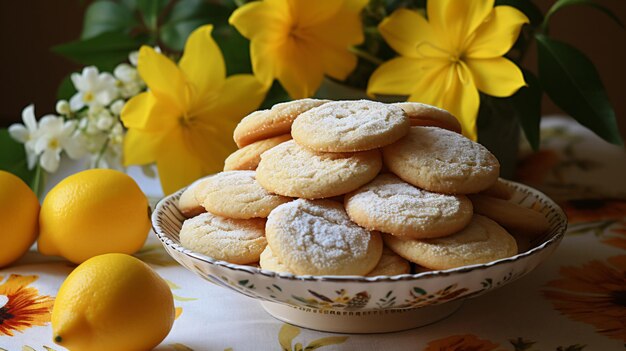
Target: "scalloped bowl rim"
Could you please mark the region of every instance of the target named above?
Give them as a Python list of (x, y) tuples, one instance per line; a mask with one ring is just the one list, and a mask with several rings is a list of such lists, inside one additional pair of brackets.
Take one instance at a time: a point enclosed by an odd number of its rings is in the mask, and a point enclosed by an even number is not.
[(152, 227), (155, 234), (163, 244), (189, 257), (214, 265), (233, 270), (262, 275), (271, 278), (278, 278), (284, 280), (293, 280), (374, 283), (407, 280), (421, 280), (441, 276), (447, 276), (461, 274), (471, 271), (514, 262), (544, 250), (549, 246), (558, 244), (563, 237), (568, 225), (567, 217), (561, 208), (548, 196), (536, 189), (513, 181), (504, 181), (517, 189), (523, 189), (542, 199), (557, 213), (559, 220), (554, 231), (555, 233), (540, 244), (528, 250), (513, 256), (485, 263), (464, 266), (445, 270), (435, 270), (412, 274), (406, 274), (391, 276), (377, 276), (373, 277), (344, 275), (340, 276), (334, 275), (295, 275), (290, 273), (276, 272), (246, 265), (235, 264), (212, 258), (203, 254), (192, 251), (174, 242), (165, 232), (158, 223), (157, 219), (167, 201), (180, 196), (187, 187), (181, 189), (172, 194), (165, 197), (158, 201), (151, 215)]

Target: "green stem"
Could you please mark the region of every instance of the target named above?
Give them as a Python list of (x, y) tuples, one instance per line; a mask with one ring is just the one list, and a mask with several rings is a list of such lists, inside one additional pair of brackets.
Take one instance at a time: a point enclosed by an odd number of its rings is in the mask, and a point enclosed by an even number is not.
[(385, 62), (381, 59), (367, 52), (355, 47), (351, 47), (350, 46), (349, 51), (353, 53), (359, 57), (376, 65), (380, 65)]
[(42, 168), (40, 163), (38, 161), (35, 170), (35, 174), (31, 183), (31, 187), (33, 191), (40, 200), (42, 200), (44, 188), (45, 180), (45, 173)]
[(246, 4), (246, 1), (244, 0), (234, 0), (234, 2), (237, 7), (241, 7)]
[(110, 140), (108, 137), (107, 139), (100, 150), (98, 154), (98, 156), (94, 165), (95, 165), (96, 168), (98, 168), (99, 164), (102, 159), (107, 148)]

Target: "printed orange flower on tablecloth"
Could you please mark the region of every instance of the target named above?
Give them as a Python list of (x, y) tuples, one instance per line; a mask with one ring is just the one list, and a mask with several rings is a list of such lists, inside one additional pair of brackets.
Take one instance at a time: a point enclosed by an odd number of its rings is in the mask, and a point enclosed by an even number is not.
[(550, 300), (556, 310), (574, 320), (593, 325), (598, 332), (610, 338), (619, 339), (626, 341), (626, 254), (609, 258), (606, 262), (594, 260), (585, 264), (581, 267), (562, 267), (560, 273), (562, 278), (550, 282), (545, 286), (551, 289), (543, 291), (544, 296)]
[(425, 350), (423, 351), (459, 351), (463, 350), (480, 351), (491, 351), (496, 349), (499, 345), (487, 340), (480, 339), (474, 335), (469, 334), (467, 335), (456, 335), (447, 337), (429, 342)]
[(609, 231), (610, 236), (606, 239), (601, 241), (604, 243), (621, 249), (626, 250), (626, 218), (624, 218), (618, 222), (616, 227), (611, 228)]
[[(4, 283), (0, 285), (0, 336), (4, 335), (13, 336), (13, 331), (23, 332), (24, 330), (34, 326), (42, 326), (50, 322), (52, 306), (54, 301), (51, 297), (39, 294), (38, 289), (27, 286), (39, 278), (35, 275), (31, 276), (26, 276), (11, 274)], [(4, 281), (4, 277), (0, 276), (0, 282)]]
[(618, 219), (626, 217), (626, 200), (614, 199), (574, 199), (562, 203), (561, 206), (566, 213), (570, 224), (586, 222), (593, 222)]
[(515, 175), (515, 179), (523, 183), (533, 185), (539, 185), (543, 183), (553, 170), (559, 163), (561, 158), (557, 152), (548, 149), (546, 150), (540, 150), (527, 156), (518, 162)]

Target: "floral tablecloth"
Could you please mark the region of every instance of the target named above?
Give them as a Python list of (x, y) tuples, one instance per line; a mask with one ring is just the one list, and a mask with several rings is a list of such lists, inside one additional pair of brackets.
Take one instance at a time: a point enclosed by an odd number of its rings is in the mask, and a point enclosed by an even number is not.
[[(257, 301), (207, 282), (191, 273), (170, 258), (153, 235), (135, 256), (149, 264), (170, 284), (177, 308), (177, 319), (171, 332), (157, 350), (333, 350), (516, 350), (602, 351), (626, 349), (626, 150), (607, 144), (586, 130), (564, 118), (545, 118), (542, 124), (542, 150), (535, 153), (528, 151), (522, 153), (517, 179), (543, 190), (561, 203), (569, 216), (570, 224), (566, 237), (552, 257), (528, 275), (488, 294), (466, 301), (460, 310), (443, 321), (421, 328), (403, 332), (373, 335), (342, 335), (313, 331), (288, 325), (269, 316)], [(15, 264), (0, 270), (0, 350), (65, 350), (53, 343), (50, 322), (50, 310), (59, 287), (74, 266), (62, 260), (38, 255), (34, 249)], [(153, 184), (141, 184), (148, 195), (155, 190)]]

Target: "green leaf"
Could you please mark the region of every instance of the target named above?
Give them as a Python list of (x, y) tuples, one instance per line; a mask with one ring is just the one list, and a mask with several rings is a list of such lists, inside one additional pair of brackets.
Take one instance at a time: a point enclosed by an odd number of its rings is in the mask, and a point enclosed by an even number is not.
[(223, 27), (217, 29), (214, 34), (214, 38), (221, 50), (227, 67), (227, 74), (232, 75), (242, 73), (251, 73), (252, 69), (249, 48), (249, 41), (244, 37), (233, 27)]
[(81, 36), (82, 39), (90, 38), (106, 32), (115, 32), (130, 33), (131, 29), (138, 24), (133, 15), (132, 11), (125, 6), (112, 1), (98, 1), (91, 4), (85, 12), (83, 30)]
[(418, 287), (414, 287), (413, 290), (416, 293), (420, 295), (425, 295), (428, 293), (423, 289)]
[(131, 11), (133, 11), (136, 9), (137, 5), (137, 1), (135, 0), (119, 0), (119, 3), (124, 6)]
[(545, 91), (555, 103), (579, 122), (610, 143), (623, 145), (617, 126), (615, 113), (610, 103), (598, 73), (593, 64), (584, 54), (570, 45), (551, 39), (544, 35), (537, 33), (539, 75), (541, 83)]
[(29, 170), (27, 166), (27, 160), (24, 145), (18, 142), (11, 137), (7, 129), (0, 129), (0, 169), (11, 173), (19, 177), (26, 183), (30, 185), (35, 177), (35, 169)]
[(527, 86), (523, 87), (510, 98), (514, 107), (517, 112), (520, 123), (527, 139), (534, 150), (538, 150), (540, 139), (541, 104), (543, 92), (539, 80), (535, 75), (528, 71), (522, 69)]
[(160, 38), (166, 46), (174, 50), (182, 51), (186, 40), (190, 33), (197, 28), (202, 25), (210, 23), (218, 27), (227, 25), (227, 20), (230, 14), (230, 10), (220, 5), (199, 0), (181, 0), (175, 4), (166, 18), (160, 31)]
[(92, 38), (81, 40), (59, 45), (52, 48), (52, 51), (84, 65), (96, 65), (100, 70), (110, 71), (118, 64), (127, 60), (128, 55), (131, 51), (136, 50), (145, 42), (147, 38), (141, 37), (134, 38), (122, 33), (116, 32), (107, 32)]
[(143, 16), (144, 22), (149, 29), (153, 31), (156, 31), (158, 24), (159, 15), (168, 4), (170, 0), (137, 0), (136, 3), (137, 7)]
[(532, 1), (528, 0), (496, 0), (495, 6), (500, 6), (502, 5), (514, 7), (524, 13), (528, 18), (530, 22), (531, 26), (535, 27), (541, 24), (543, 20), (543, 15), (541, 11)]
[(60, 99), (69, 100), (76, 92), (76, 90), (71, 79), (71, 75), (67, 75), (61, 82), (57, 90), (57, 99), (62, 100)]
[(592, 0), (557, 0), (548, 11), (544, 19), (543, 24), (544, 31), (547, 32), (550, 19), (556, 13), (562, 9), (574, 5), (584, 5), (589, 6), (598, 10), (602, 12), (615, 21), (620, 27), (624, 28), (624, 26), (620, 19), (609, 9), (599, 4)]

